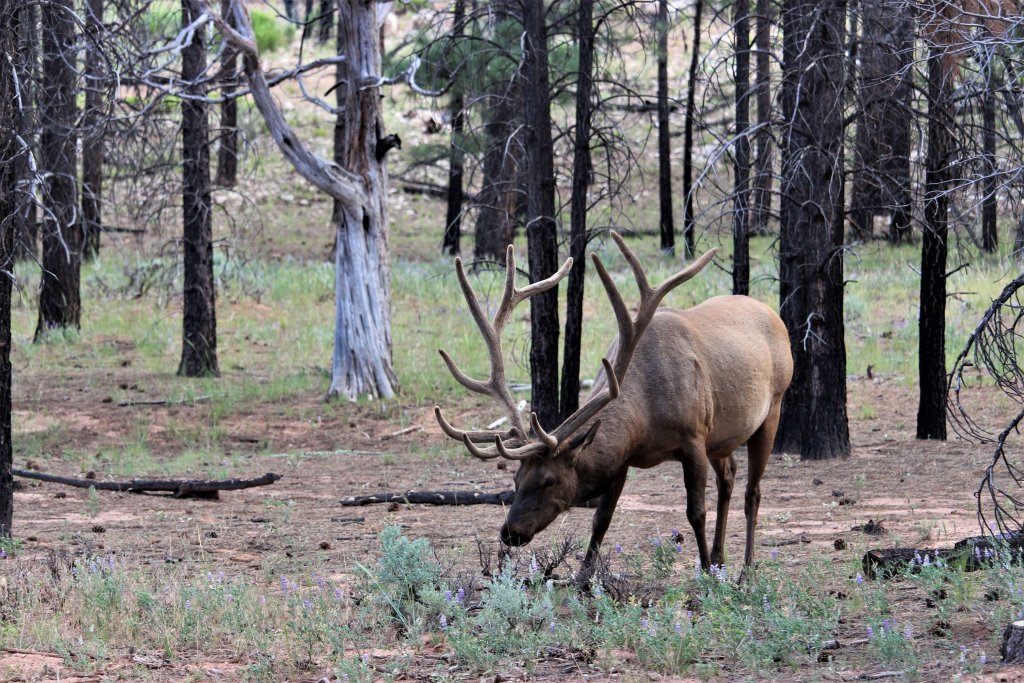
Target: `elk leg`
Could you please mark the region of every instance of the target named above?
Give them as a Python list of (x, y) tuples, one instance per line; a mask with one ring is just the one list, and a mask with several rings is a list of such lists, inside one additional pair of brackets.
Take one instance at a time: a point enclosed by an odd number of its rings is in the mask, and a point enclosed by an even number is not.
[(717, 510), (714, 539), (710, 557), (711, 564), (720, 566), (724, 564), (724, 548), (728, 513), (735, 480), (736, 465), (734, 455), (730, 453), (724, 457), (710, 457), (711, 464), (716, 474), (718, 494), (717, 503)]
[(710, 560), (707, 547), (705, 532), (705, 493), (708, 461), (702, 448), (695, 452), (691, 450), (680, 458), (684, 472), (684, 482), (687, 495), (687, 504), (686, 508), (687, 518), (695, 534), (701, 566), (707, 572), (710, 568)]
[(627, 470), (624, 470), (620, 475), (613, 479), (605, 493), (600, 498), (592, 521), (592, 533), (584, 561), (584, 566), (589, 566), (597, 555), (604, 537), (610, 525), (615, 508), (625, 484)]
[(760, 491), (760, 483), (770, 458), (780, 416), (781, 398), (772, 407), (766, 420), (748, 441), (748, 478), (745, 497), (746, 532), (744, 562), (746, 567), (752, 567), (754, 551), (754, 534), (756, 526), (761, 496)]

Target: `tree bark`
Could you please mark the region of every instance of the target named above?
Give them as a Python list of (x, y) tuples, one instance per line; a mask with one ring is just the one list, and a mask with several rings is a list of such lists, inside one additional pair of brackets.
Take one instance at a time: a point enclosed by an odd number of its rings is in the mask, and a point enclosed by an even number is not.
[(668, 69), (668, 37), (669, 31), (668, 0), (658, 0), (656, 22), (657, 44), (657, 101), (658, 135), (660, 231), (660, 249), (674, 257), (675, 251), (672, 188), (671, 156), (669, 122)]
[(757, 132), (755, 136), (755, 170), (751, 200), (751, 231), (757, 235), (767, 235), (772, 203), (772, 166), (773, 158), (771, 74), (771, 47), (770, 36), (772, 13), (772, 0), (756, 0), (756, 27), (755, 34), (756, 56), (756, 68), (755, 85), (757, 112)]
[[(0, 69), (0, 538), (11, 538), (13, 518), (13, 486), (12, 467), (13, 459), (11, 423), (11, 390), (12, 368), (10, 360), (11, 342), (11, 305), (12, 283), (9, 274), (13, 272), (14, 238), (18, 228), (17, 210), (18, 157), (27, 153), (15, 139), (17, 112), (21, 107), (17, 94), (16, 71), (8, 67)], [(14, 45), (20, 36), (19, 23), (33, 15), (25, 9), (29, 6), (16, 0), (0, 0), (0, 45)]]
[(926, 153), (924, 223), (922, 242), (920, 301), (919, 312), (919, 405), (917, 417), (917, 438), (946, 440), (945, 310), (946, 304), (946, 277), (948, 222), (948, 192), (951, 176), (950, 166), (953, 156), (952, 77), (945, 72), (945, 51), (940, 44), (930, 46), (928, 56), (928, 144)]
[(749, 212), (750, 144), (748, 136), (749, 120), (749, 75), (750, 48), (749, 27), (749, 0), (734, 0), (735, 70), (735, 130), (733, 217), (733, 294), (744, 295), (749, 293), (750, 268), (749, 263)]
[(561, 416), (564, 420), (579, 408), (580, 369), (585, 281), (585, 251), (587, 243), (587, 223), (588, 193), (592, 180), (591, 140), (594, 42), (593, 0), (580, 0), (577, 7), (577, 46), (579, 57), (579, 69), (576, 91), (576, 105), (574, 145), (570, 205), (570, 255), (575, 262), (568, 276), (564, 349), (560, 393)]
[[(238, 100), (232, 97), (238, 76), (238, 50), (227, 44), (223, 58), (222, 75), (225, 81), (222, 91), (226, 99), (222, 103), (220, 109), (220, 124), (218, 134), (218, 151), (215, 184), (220, 187), (234, 187), (237, 182), (238, 152)], [(222, 12), (227, 23), (234, 28), (234, 19), (230, 11), (231, 0), (222, 0)]]
[[(523, 90), (524, 133), (527, 161), (527, 230), (530, 282), (538, 282), (557, 272), (557, 249), (554, 165), (551, 126), (545, 3), (523, 2), (523, 23), (524, 39), (523, 72), (526, 84)], [(560, 421), (558, 363), (559, 320), (558, 315), (558, 287), (554, 287), (530, 298), (531, 324), (531, 347), (530, 354), (532, 397), (532, 410), (536, 412), (542, 428), (553, 429)]]
[[(454, 256), (460, 253), (461, 224), (464, 199), (463, 184), (464, 163), (463, 136), (465, 125), (465, 100), (461, 82), (465, 79), (465, 75), (451, 71), (448, 77), (459, 79), (453, 86), (449, 108), (452, 126), (450, 147), (445, 230), (442, 246), (442, 252)], [(465, 0), (455, 0), (453, 16), (452, 42), (457, 45), (464, 31), (465, 13)]]
[(85, 10), (85, 29), (88, 40), (86, 49), (84, 85), (85, 93), (85, 109), (83, 117), (82, 162), (82, 223), (84, 235), (83, 258), (90, 261), (99, 255), (102, 220), (102, 193), (106, 116), (104, 111), (105, 87), (105, 77), (100, 50), (102, 45), (104, 0), (87, 0)]
[(855, 236), (864, 241), (873, 237), (873, 217), (886, 212), (890, 217), (889, 240), (895, 243), (909, 240), (910, 218), (910, 150), (912, 113), (911, 104), (912, 89), (910, 64), (913, 57), (913, 20), (910, 7), (895, 0), (860, 0), (862, 8), (860, 15), (861, 37), (858, 54), (859, 69), (857, 89), (858, 121), (855, 144), (855, 156), (850, 213)]
[(846, 359), (843, 322), (843, 110), (846, 6), (843, 0), (786, 0), (783, 6), (783, 38), (782, 145), (780, 268), (780, 312), (789, 332), (796, 370), (792, 383), (784, 399), (776, 449), (800, 452), (802, 459), (813, 460), (849, 456), (850, 449), (846, 402)]
[(319, 18), (318, 25), (318, 37), (317, 42), (322, 45), (327, 44), (330, 40), (333, 33), (334, 13), (334, 4), (333, 0), (320, 0)]
[(993, 85), (989, 77), (982, 105), (983, 111), (983, 146), (985, 177), (983, 182), (982, 217), (982, 249), (988, 253), (994, 253), (998, 246), (997, 217), (997, 193), (998, 189), (996, 159), (996, 97)]
[(376, 156), (377, 141), (385, 135), (380, 103), (380, 89), (371, 78), (382, 71), (377, 6), (357, 0), (344, 0), (338, 4), (338, 53), (348, 55), (348, 59), (338, 65), (337, 101), (341, 111), (336, 129), (335, 161), (360, 181), (367, 190), (357, 205), (336, 198), (334, 217), (336, 232), (335, 269), (336, 298), (334, 352), (329, 398), (342, 397), (352, 401), (365, 396), (390, 398), (399, 390), (398, 380), (392, 368), (390, 313), (390, 265), (387, 247), (387, 180), (385, 160)]
[(39, 342), (49, 331), (60, 328), (80, 328), (80, 268), (82, 244), (81, 226), (78, 222), (76, 103), (76, 81), (77, 41), (75, 37), (74, 7), (71, 0), (54, 0), (41, 6), (41, 21), (44, 87), (39, 90), (39, 110), (41, 121), (41, 171), (45, 175), (44, 202), (46, 213), (43, 230), (43, 266), (39, 302), (39, 316), (35, 339)]
[[(181, 100), (182, 120), (183, 263), (184, 267), (183, 306), (183, 342), (178, 374), (182, 376), (219, 376), (216, 342), (215, 284), (213, 270), (212, 219), (210, 188), (208, 117), (207, 105), (203, 100), (186, 97)], [(191, 41), (182, 51), (182, 78), (187, 84), (185, 92), (200, 98), (205, 95), (206, 43), (204, 29), (194, 31)], [(182, 23), (187, 26), (197, 19), (203, 11), (197, 0), (182, 0)]]
[(17, 179), (15, 212), (15, 259), (35, 262), (38, 258), (38, 220), (36, 198), (39, 174), (35, 168), (32, 156), (37, 148), (36, 144), (39, 131), (39, 118), (36, 104), (40, 81), (39, 72), (40, 37), (38, 27), (39, 10), (35, 4), (30, 3), (20, 8), (16, 40), (17, 48), (13, 53), (19, 88), (21, 106), (14, 110), (14, 127), (22, 141), (17, 143), (23, 152), (16, 155), (14, 162)]
[(702, 29), (701, 17), (703, 8), (703, 0), (694, 0), (693, 45), (689, 69), (684, 131), (683, 187), (684, 203), (684, 215), (683, 232), (686, 260), (694, 257), (695, 242), (693, 170), (693, 147), (695, 104), (698, 64), (699, 66)]

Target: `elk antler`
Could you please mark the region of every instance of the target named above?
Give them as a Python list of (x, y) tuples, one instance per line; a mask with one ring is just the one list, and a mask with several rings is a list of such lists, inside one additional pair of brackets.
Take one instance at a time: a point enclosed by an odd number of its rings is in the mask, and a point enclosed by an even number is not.
[[(508, 251), (505, 293), (493, 324), (488, 323), (465, 277), (460, 260), (456, 258), (456, 269), (468, 303), (485, 339), (491, 359), (491, 375), (487, 383), (473, 380), (464, 375), (444, 351), (439, 351), (456, 380), (473, 391), (490, 395), (505, 406), (513, 426), (505, 435), (495, 432), (463, 432), (452, 427), (444, 418), (439, 407), (435, 406), (435, 415), (443, 430), (452, 438), (462, 440), (471, 454), (484, 460), (499, 457), (516, 460), (556, 453), (576, 432), (618, 395), (620, 382), (625, 376), (637, 344), (648, 326), (662, 300), (671, 290), (695, 276), (711, 261), (718, 249), (712, 249), (654, 289), (650, 286), (645, 272), (637, 257), (618, 233), (613, 231), (611, 235), (634, 273), (641, 299), (636, 316), (631, 316), (617, 288), (598, 255), (591, 255), (615, 314), (618, 328), (618, 345), (614, 365), (605, 357), (602, 361), (608, 384), (599, 394), (590, 397), (587, 402), (550, 433), (542, 429), (534, 412), (531, 416), (531, 427), (538, 440), (530, 442), (505, 384), (499, 336), (508, 314), (516, 304), (531, 295), (555, 285), (569, 270), (573, 259), (568, 259), (560, 271), (548, 279), (518, 291), (513, 286), (514, 268), (511, 245)], [(493, 440), (493, 447), (484, 449), (475, 444)], [(505, 443), (506, 439), (515, 439), (515, 447)]]
[[(556, 286), (572, 267), (573, 259), (569, 257), (560, 269), (550, 277), (521, 289), (516, 288), (514, 282), (516, 272), (513, 246), (509, 244), (506, 254), (506, 276), (503, 294), (493, 320), (488, 320), (466, 276), (461, 259), (455, 258), (456, 274), (471, 313), (484, 339), (490, 359), (490, 375), (486, 381), (473, 379), (460, 370), (448, 353), (441, 348), (439, 352), (451, 373), (458, 382), (472, 391), (490, 396), (504, 408), (512, 426), (507, 432), (489, 431), (464, 431), (455, 428), (445, 419), (439, 406), (435, 406), (435, 416), (443, 431), (451, 438), (463, 441), (471, 454), (483, 459), (498, 457), (517, 459), (517, 447), (527, 442), (527, 432), (506, 383), (501, 344), (501, 333), (514, 308), (527, 298)], [(475, 443), (497, 441), (493, 448), (479, 449)], [(530, 420), (536, 431), (539, 427), (535, 414)], [(504, 440), (511, 440), (518, 445), (507, 449)]]

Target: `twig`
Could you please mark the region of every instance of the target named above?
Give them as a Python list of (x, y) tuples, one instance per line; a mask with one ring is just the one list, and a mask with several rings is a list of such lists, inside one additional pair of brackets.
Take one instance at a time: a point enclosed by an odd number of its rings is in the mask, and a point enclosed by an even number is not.
[(119, 407), (144, 406), (167, 406), (188, 405), (209, 400), (213, 398), (211, 395), (204, 395), (190, 399), (170, 400), (166, 399), (156, 400), (138, 400), (140, 401), (130, 400), (115, 404)]
[(400, 436), (414, 432), (421, 431), (423, 427), (418, 425), (405, 428), (382, 436), (379, 440), (383, 441)]
[(235, 490), (270, 485), (282, 478), (280, 474), (270, 473), (254, 479), (196, 480), (152, 480), (136, 479), (124, 482), (110, 481), (101, 481), (59, 476), (17, 469), (12, 469), (12, 475), (80, 488), (137, 493), (146, 492), (170, 492), (177, 498), (188, 496), (215, 497), (219, 490)]

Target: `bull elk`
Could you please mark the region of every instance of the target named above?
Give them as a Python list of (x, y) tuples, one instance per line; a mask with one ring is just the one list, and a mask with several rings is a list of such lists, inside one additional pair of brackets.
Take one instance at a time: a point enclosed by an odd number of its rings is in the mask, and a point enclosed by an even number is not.
[[(533, 295), (555, 286), (571, 270), (571, 258), (550, 278), (518, 290), (514, 285), (515, 267), (512, 247), (507, 248), (505, 290), (493, 319), (488, 320), (467, 279), (459, 258), (455, 261), (457, 276), (470, 310), (484, 338), (490, 358), (490, 377), (483, 382), (466, 376), (443, 349), (438, 351), (455, 379), (470, 390), (493, 397), (505, 410), (511, 423), (508, 432), (458, 430), (450, 424), (436, 405), (435, 416), (446, 435), (462, 442), (473, 456), (485, 460), (499, 457), (521, 462), (515, 477), (516, 495), (499, 536), (505, 545), (524, 545), (574, 504), (599, 499), (581, 575), (586, 576), (593, 565), (631, 467), (649, 468), (670, 460), (682, 463), (687, 500), (686, 516), (694, 531), (702, 568), (722, 564), (728, 511), (735, 477), (734, 450), (747, 443), (749, 465), (745, 501), (746, 531), (745, 566), (752, 565), (761, 480), (767, 464), (778, 424), (782, 397), (790, 382), (793, 366), (787, 331), (778, 315), (767, 306), (747, 296), (717, 296), (685, 311), (659, 307), (660, 302), (674, 288), (696, 275), (713, 259), (713, 249), (653, 289), (637, 257), (616, 232), (611, 234), (632, 270), (640, 291), (640, 305), (633, 317), (597, 254), (591, 255), (614, 312), (619, 330), (585, 403), (552, 432), (545, 431), (532, 413), (529, 432), (517, 410), (505, 380), (500, 334), (515, 306)], [(714, 542), (709, 555), (705, 534), (705, 490), (709, 462), (717, 477), (718, 499)]]

